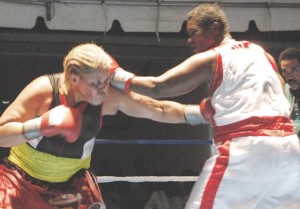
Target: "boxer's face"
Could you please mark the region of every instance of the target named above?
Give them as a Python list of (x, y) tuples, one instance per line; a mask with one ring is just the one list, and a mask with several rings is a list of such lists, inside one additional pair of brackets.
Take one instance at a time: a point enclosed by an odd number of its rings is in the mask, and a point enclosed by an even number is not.
[(108, 72), (104, 71), (96, 71), (95, 73), (89, 74), (84, 74), (79, 77), (78, 89), (78, 93), (80, 94), (81, 99), (93, 105), (98, 105), (102, 103), (106, 98), (107, 96), (107, 92), (109, 84), (109, 76)]
[(291, 89), (295, 90), (300, 89), (300, 65), (299, 61), (295, 58), (293, 59), (281, 60), (280, 65), (281, 71), (284, 78), (287, 83), (289, 84)]
[(216, 40), (210, 30), (204, 28), (199, 26), (197, 22), (194, 20), (192, 19), (187, 22), (187, 32), (189, 36), (188, 43), (189, 44), (194, 48), (194, 53), (198, 53), (206, 51), (210, 49), (215, 46), (216, 42)]

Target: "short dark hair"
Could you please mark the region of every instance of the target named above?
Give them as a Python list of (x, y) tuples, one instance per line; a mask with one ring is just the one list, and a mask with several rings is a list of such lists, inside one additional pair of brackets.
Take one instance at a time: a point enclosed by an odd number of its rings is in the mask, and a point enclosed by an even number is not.
[(187, 15), (187, 21), (191, 20), (195, 20), (201, 28), (202, 27), (208, 29), (214, 22), (218, 22), (220, 25), (222, 30), (223, 36), (227, 35), (230, 31), (229, 30), (229, 26), (227, 17), (225, 13), (221, 7), (217, 4), (207, 3), (203, 4), (201, 4), (195, 8), (190, 11)]
[(292, 48), (288, 48), (282, 51), (279, 56), (278, 63), (280, 67), (280, 65), (281, 61), (284, 60), (297, 59), (300, 64), (300, 49), (291, 47)]

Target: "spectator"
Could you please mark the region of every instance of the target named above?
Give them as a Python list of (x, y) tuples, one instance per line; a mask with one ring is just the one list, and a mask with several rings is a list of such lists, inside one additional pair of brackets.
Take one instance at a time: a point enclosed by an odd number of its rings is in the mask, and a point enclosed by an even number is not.
[(294, 48), (287, 48), (281, 52), (278, 63), (282, 74), (286, 82), (285, 87), (285, 92), (286, 96), (290, 102), (291, 104), (291, 114), (290, 116), (295, 126), (295, 130), (299, 138), (300, 136), (300, 114), (299, 110), (300, 96), (300, 49)]

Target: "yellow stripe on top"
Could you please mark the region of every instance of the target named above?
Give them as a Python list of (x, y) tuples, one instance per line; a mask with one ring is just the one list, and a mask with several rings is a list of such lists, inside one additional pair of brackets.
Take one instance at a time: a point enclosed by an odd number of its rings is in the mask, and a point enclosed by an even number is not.
[(71, 158), (60, 157), (53, 155), (41, 152), (34, 149), (29, 145), (25, 143), (16, 147), (12, 147), (8, 159), (17, 165), (21, 168), (27, 173), (31, 176), (40, 180), (51, 182), (62, 182), (66, 181), (71, 177), (78, 171), (82, 169), (86, 169), (90, 167), (91, 155), (83, 159), (79, 159)]

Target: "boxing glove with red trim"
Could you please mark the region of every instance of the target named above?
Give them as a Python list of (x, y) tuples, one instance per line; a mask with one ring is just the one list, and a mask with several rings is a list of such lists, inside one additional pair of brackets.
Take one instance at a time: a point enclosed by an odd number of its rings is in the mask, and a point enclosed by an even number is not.
[(196, 125), (203, 124), (207, 123), (203, 117), (201, 113), (199, 105), (186, 105), (184, 111), (184, 117), (186, 122), (191, 125)]
[(210, 98), (206, 98), (201, 101), (200, 106), (198, 105), (186, 105), (185, 108), (184, 115), (185, 119), (188, 124), (193, 125), (204, 124), (209, 123), (213, 120), (213, 116), (215, 112), (211, 104), (211, 102)]
[(60, 105), (48, 111), (41, 116), (37, 118), (26, 121), (23, 126), (23, 134), (28, 140), (40, 138), (43, 136), (52, 137), (50, 136), (59, 135), (64, 136), (67, 142), (72, 143), (76, 141), (80, 134), (82, 122), (82, 115), (80, 111), (71, 107), (68, 107), (64, 105)]
[(134, 74), (124, 70), (125, 69), (121, 68), (114, 58), (110, 56), (112, 63), (110, 70), (110, 84), (115, 87), (121, 90), (126, 92), (130, 92), (130, 87), (132, 79), (136, 76)]
[(215, 113), (215, 111), (213, 107), (212, 108), (211, 100), (210, 98), (206, 98), (202, 100), (200, 104), (200, 110), (203, 116), (203, 117), (206, 121), (211, 122), (213, 120), (213, 116)]

